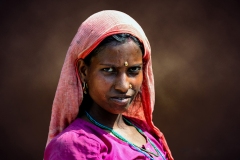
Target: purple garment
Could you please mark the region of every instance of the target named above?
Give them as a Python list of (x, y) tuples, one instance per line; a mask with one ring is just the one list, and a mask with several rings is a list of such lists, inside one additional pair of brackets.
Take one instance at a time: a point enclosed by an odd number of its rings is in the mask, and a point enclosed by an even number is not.
[[(88, 122), (79, 118), (78, 118), (70, 124), (66, 129), (53, 139), (51, 141), (48, 145), (45, 150), (44, 156), (44, 160), (103, 160), (101, 159), (108, 160), (146, 160), (150, 159), (140, 152), (136, 150), (130, 146), (125, 142), (111, 135), (111, 134)], [(155, 144), (162, 153), (164, 157), (166, 157), (166, 153), (163, 148), (159, 141), (158, 141), (143, 128), (138, 127), (143, 130), (144, 134)], [(148, 148), (154, 153), (157, 153), (148, 141), (143, 147)], [(161, 156), (157, 157), (154, 157), (154, 160), (163, 160)]]

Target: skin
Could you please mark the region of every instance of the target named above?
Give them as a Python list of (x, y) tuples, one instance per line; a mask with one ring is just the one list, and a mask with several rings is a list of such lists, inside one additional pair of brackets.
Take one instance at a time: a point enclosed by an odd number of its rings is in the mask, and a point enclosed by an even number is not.
[[(143, 79), (142, 66), (143, 65), (142, 58), (142, 53), (139, 47), (132, 40), (128, 40), (128, 41), (122, 44), (117, 44), (113, 43), (108, 45), (95, 56), (91, 58), (91, 63), (88, 67), (83, 60), (79, 60), (79, 72), (82, 80), (88, 84), (88, 93), (93, 101), (92, 105), (88, 107), (88, 111), (93, 118), (102, 124), (112, 128), (131, 142), (139, 146), (141, 146), (146, 143), (146, 139), (132, 126), (127, 125), (122, 118), (122, 113), (126, 112), (131, 103), (134, 99), (138, 93), (142, 84)], [(128, 66), (124, 66), (124, 62), (128, 62)], [(82, 119), (89, 121), (84, 115)], [(131, 83), (132, 88), (128, 87)]]

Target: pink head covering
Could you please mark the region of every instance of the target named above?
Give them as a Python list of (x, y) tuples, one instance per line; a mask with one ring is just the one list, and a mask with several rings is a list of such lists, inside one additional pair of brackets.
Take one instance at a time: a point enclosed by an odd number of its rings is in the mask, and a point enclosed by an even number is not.
[(121, 33), (129, 33), (136, 37), (143, 43), (145, 52), (143, 58), (143, 82), (141, 90), (141, 97), (139, 101), (131, 106), (125, 115), (146, 121), (149, 127), (161, 140), (167, 153), (169, 159), (173, 159), (164, 137), (157, 127), (155, 127), (152, 121), (152, 114), (154, 106), (155, 96), (154, 83), (151, 59), (151, 49), (147, 38), (144, 32), (138, 23), (128, 15), (122, 12), (111, 10), (106, 10), (94, 14), (84, 21), (79, 28), (77, 33), (72, 41), (67, 53), (61, 73), (52, 108), (52, 113), (47, 144), (58, 134), (65, 128), (77, 117), (80, 105), (83, 99), (83, 93), (81, 81), (77, 71), (76, 63), (80, 58), (84, 59), (103, 39), (110, 35)]

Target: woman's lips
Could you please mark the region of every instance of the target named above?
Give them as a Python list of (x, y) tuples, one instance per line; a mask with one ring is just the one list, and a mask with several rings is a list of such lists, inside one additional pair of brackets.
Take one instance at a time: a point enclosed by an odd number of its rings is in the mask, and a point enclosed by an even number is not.
[(111, 97), (111, 99), (115, 104), (120, 105), (127, 105), (130, 101), (131, 97)]

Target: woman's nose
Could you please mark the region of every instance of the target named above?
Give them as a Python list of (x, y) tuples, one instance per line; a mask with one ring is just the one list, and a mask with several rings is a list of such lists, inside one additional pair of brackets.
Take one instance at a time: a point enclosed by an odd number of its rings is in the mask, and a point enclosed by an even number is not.
[(115, 90), (117, 90), (121, 92), (126, 93), (128, 91), (130, 83), (129, 82), (129, 77), (125, 74), (127, 73), (123, 73), (119, 75), (118, 75), (115, 81), (115, 85), (114, 86)]

